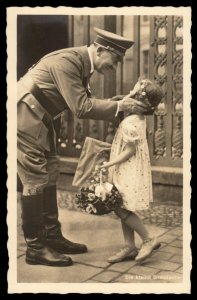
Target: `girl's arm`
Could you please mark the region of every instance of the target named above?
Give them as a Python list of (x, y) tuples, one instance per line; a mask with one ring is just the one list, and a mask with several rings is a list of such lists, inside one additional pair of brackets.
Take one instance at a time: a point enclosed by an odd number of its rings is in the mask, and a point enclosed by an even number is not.
[(135, 144), (130, 142), (128, 143), (127, 143), (124, 149), (124, 151), (119, 154), (116, 158), (116, 159), (113, 160), (104, 164), (103, 166), (99, 166), (100, 169), (104, 168), (108, 168), (114, 165), (125, 162), (126, 161), (131, 157), (134, 155), (135, 155), (136, 149)]

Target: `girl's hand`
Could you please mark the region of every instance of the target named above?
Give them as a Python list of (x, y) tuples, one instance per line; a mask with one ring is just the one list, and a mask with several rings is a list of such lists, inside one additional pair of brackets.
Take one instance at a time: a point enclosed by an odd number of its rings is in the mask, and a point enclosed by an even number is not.
[(97, 165), (98, 170), (102, 170), (102, 168), (105, 173), (106, 170), (105, 169), (109, 167), (109, 162), (103, 162), (103, 164), (98, 166)]

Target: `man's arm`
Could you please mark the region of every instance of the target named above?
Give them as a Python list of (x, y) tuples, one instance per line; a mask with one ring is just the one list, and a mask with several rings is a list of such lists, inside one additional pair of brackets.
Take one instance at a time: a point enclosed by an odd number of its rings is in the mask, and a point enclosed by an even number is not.
[(113, 100), (111, 101), (104, 101), (101, 99), (89, 98), (85, 89), (82, 83), (82, 67), (81, 63), (78, 58), (74, 55), (69, 54), (64, 57), (59, 58), (55, 58), (47, 62), (47, 66), (52, 79), (61, 95), (62, 95), (71, 111), (79, 118), (84, 119), (111, 120), (115, 120), (118, 111), (127, 111), (137, 113), (133, 108), (135, 106), (131, 98), (127, 98), (122, 100), (118, 102)]
[(103, 99), (88, 98), (85, 88), (82, 83), (82, 66), (80, 61), (74, 55), (70, 55), (65, 57), (54, 59), (48, 63), (48, 69), (53, 81), (57, 87), (58, 90), (65, 100), (67, 104), (70, 109), (78, 118), (85, 119), (111, 120), (115, 119), (115, 115), (117, 110), (117, 101), (103, 101)]

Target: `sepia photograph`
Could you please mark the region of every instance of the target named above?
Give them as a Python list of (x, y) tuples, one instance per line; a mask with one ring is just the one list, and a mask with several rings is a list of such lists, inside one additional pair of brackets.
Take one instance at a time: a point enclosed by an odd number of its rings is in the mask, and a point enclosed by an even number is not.
[(107, 293), (127, 293), (131, 294), (150, 293), (190, 293), (190, 275), (192, 262), (190, 245), (191, 239), (190, 210), (191, 193), (190, 180), (191, 143), (190, 139), (191, 123), (190, 103), (191, 99), (191, 7), (116, 7), (78, 8), (56, 7), (7, 7), (7, 98), (8, 181), (8, 213), (7, 217), (9, 266), (8, 273), (8, 293)]

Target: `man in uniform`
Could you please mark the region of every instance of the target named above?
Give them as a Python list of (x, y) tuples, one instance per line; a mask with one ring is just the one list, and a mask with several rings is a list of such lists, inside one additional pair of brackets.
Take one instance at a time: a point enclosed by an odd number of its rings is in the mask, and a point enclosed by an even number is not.
[(18, 98), (17, 115), (18, 119), (17, 140), (18, 155), (17, 162), (17, 169), (18, 175), (23, 185), (22, 206), (22, 226), (27, 246), (26, 257), (26, 262), (30, 264), (40, 264), (52, 266), (67, 266), (72, 264), (72, 259), (64, 254), (87, 253), (87, 247), (82, 244), (74, 243), (63, 237), (58, 219), (58, 211), (56, 193), (56, 183), (58, 175), (58, 163), (56, 155), (55, 134), (53, 122), (65, 109), (70, 109), (78, 118), (110, 120), (114, 119), (120, 111), (128, 110), (135, 113), (142, 109), (131, 99), (125, 98), (117, 102), (118, 97), (110, 99), (92, 99), (87, 88), (90, 76), (95, 70), (103, 74), (109, 70), (115, 70), (117, 65), (123, 58), (127, 49), (133, 45), (132, 41), (110, 32), (95, 28), (97, 35), (95, 42), (90, 47), (84, 46), (80, 47), (63, 49), (46, 55), (25, 74), (18, 83)]

